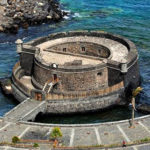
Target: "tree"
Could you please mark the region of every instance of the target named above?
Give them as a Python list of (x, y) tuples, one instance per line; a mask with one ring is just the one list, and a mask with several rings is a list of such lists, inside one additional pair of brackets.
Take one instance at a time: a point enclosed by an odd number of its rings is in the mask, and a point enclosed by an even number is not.
[(20, 141), (20, 138), (18, 136), (14, 136), (13, 138), (12, 136), (12, 143), (16, 143)]
[(52, 130), (52, 131), (50, 135), (50, 139), (55, 139), (53, 145), (54, 148), (56, 148), (58, 144), (58, 138), (61, 137), (62, 137), (62, 133), (60, 128), (58, 127), (54, 127)]
[(62, 137), (62, 133), (59, 127), (54, 127), (52, 130), (51, 135), (50, 133), (50, 138), (51, 138), (58, 139), (56, 138)]
[(140, 87), (138, 87), (132, 91), (131, 103), (132, 105), (132, 115), (130, 128), (133, 128), (134, 126), (134, 111), (136, 110), (135, 107), (135, 99), (138, 94), (142, 91), (142, 88)]

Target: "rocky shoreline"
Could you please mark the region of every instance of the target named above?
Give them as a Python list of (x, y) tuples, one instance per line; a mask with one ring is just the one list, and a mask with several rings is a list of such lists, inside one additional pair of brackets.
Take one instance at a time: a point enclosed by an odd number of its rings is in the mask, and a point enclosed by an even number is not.
[(40, 24), (45, 22), (47, 23), (60, 21), (66, 13), (60, 9), (60, 4), (55, 0), (5, 0), (7, 1), (2, 3), (2, 0), (0, 0), (0, 32), (4, 32), (17, 33), (18, 29), (21, 27), (26, 29), (31, 25), (35, 25)]
[(141, 112), (143, 113), (150, 114), (150, 105), (148, 104), (139, 104), (136, 109)]

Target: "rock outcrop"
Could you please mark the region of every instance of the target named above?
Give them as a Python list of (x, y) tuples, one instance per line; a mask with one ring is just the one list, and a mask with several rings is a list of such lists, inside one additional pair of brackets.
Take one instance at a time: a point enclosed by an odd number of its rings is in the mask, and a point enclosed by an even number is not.
[(10, 77), (8, 78), (1, 78), (0, 81), (0, 86), (2, 91), (4, 95), (11, 96), (12, 96), (11, 82), (11, 78)]
[(19, 27), (26, 28), (28, 28), (28, 26), (33, 25), (40, 24), (44, 22), (48, 22), (57, 21), (61, 20), (66, 13), (60, 10), (59, 4), (57, 1), (53, 0), (7, 0), (7, 5), (6, 3), (5, 5), (3, 1), (3, 5), (1, 3), (0, 10), (0, 31), (3, 32), (8, 32), (15, 33), (18, 31)]
[(141, 112), (146, 113), (148, 113), (149, 115), (150, 111), (150, 105), (148, 104), (139, 104), (136, 109)]

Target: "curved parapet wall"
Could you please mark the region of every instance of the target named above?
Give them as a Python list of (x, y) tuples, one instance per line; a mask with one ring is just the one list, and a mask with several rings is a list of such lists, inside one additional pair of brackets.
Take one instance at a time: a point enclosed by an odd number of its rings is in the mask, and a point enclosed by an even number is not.
[(64, 32), (52, 34), (48, 35), (49, 36), (39, 38), (31, 41), (25, 44), (30, 45), (31, 45), (36, 47), (41, 44), (45, 42), (57, 39), (60, 39), (66, 37), (73, 37), (80, 36), (93, 37), (93, 38), (95, 37), (109, 39), (120, 43), (125, 46), (128, 50), (129, 52), (127, 56), (126, 56), (128, 67), (132, 64), (129, 63), (131, 63), (135, 60), (138, 55), (137, 50), (134, 44), (134, 43), (127, 39), (119, 35), (111, 34), (106, 32), (100, 31), (90, 31), (92, 32), (86, 31), (72, 31), (68, 32)]
[[(35, 87), (38, 84), (40, 84), (42, 88), (46, 82), (48, 80), (53, 77), (54, 74), (56, 74), (59, 79), (61, 81), (56, 90), (55, 91), (57, 90), (58, 91), (60, 87), (62, 91), (80, 91), (80, 90), (84, 91), (88, 90), (97, 89), (101, 87), (106, 87), (108, 79), (107, 78), (107, 71), (106, 64), (102, 64), (95, 66), (86, 66), (79, 68), (67, 67), (63, 68), (63, 67), (55, 69), (49, 68), (47, 65), (47, 67), (36, 61), (35, 60), (34, 67), (34, 72), (32, 77), (32, 81), (36, 81), (32, 84), (36, 84)], [(97, 74), (99, 73), (100, 75), (98, 76)], [(76, 80), (77, 79), (79, 80)]]

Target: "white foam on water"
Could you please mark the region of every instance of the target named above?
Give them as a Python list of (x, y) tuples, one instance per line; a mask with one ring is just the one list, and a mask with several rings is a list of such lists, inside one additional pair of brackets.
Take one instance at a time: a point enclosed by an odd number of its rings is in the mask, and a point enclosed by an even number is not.
[(77, 17), (81, 18), (82, 16), (78, 13), (74, 13), (73, 17)]
[(64, 16), (63, 18), (67, 20), (71, 17), (68, 16)]

